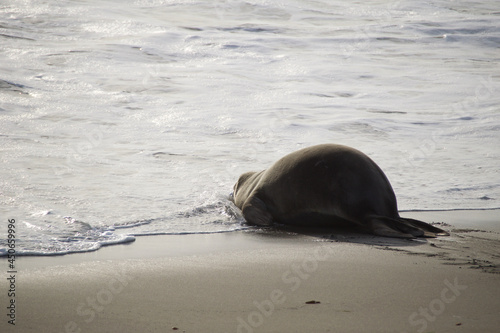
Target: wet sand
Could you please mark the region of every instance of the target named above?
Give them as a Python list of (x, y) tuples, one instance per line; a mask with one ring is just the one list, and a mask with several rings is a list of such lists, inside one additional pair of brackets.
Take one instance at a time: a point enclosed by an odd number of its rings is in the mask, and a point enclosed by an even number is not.
[[(15, 326), (8, 324), (7, 308), (9, 300), (3, 286), (0, 301), (4, 313), (0, 328), (4, 332), (336, 332), (497, 332), (500, 322), (500, 210), (470, 211), (402, 212), (402, 216), (442, 222), (441, 227), (451, 232), (451, 237), (410, 241), (356, 234), (345, 230), (336, 232), (312, 231), (297, 233), (281, 231), (247, 231), (222, 234), (138, 237), (135, 243), (104, 248), (96, 252), (55, 257), (21, 257), (17, 258)], [(7, 261), (2, 258), (0, 263), (7, 278)]]

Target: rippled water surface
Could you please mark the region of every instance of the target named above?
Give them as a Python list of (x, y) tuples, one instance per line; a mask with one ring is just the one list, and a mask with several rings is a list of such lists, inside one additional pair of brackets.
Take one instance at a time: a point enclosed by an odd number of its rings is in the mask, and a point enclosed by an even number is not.
[(332, 142), (354, 146), (372, 157), (387, 174), (396, 192), (400, 209), (500, 208), (499, 132), (500, 128), (500, 6), (497, 1), (338, 1), (179, 1), (9, 1), (0, 3), (0, 111), (1, 201), (0, 255), (6, 252), (7, 219), (16, 219), (17, 251), (27, 254), (48, 254), (95, 250), (103, 245), (131, 241), (134, 235), (172, 233), (228, 232), (246, 227), (227, 197), (240, 173), (265, 168), (282, 155), (313, 144)]

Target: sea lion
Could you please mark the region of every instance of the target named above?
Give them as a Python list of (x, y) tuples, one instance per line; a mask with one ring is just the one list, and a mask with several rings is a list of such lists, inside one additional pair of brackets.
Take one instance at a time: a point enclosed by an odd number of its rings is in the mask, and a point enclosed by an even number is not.
[(237, 207), (241, 209), (244, 218), (250, 224), (261, 226), (269, 226), (275, 223), (287, 225), (314, 225), (333, 226), (343, 223), (360, 226), (368, 232), (380, 236), (404, 238), (433, 237), (449, 234), (445, 231), (421, 221), (400, 217), (398, 211), (396, 197), (388, 179), (378, 165), (362, 152), (346, 146), (333, 144), (322, 144), (299, 150), (283, 157), (266, 170), (258, 172), (247, 172), (241, 175), (234, 187), (232, 199)]

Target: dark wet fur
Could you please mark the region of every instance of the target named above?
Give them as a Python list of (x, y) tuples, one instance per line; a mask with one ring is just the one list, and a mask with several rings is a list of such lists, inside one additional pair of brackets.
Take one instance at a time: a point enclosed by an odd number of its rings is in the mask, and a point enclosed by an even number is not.
[[(347, 229), (365, 232), (370, 232), (367, 226), (359, 224), (353, 224), (353, 222), (337, 216), (312, 212), (302, 213), (286, 219), (277, 221), (280, 224), (290, 226), (329, 229)], [(376, 216), (375, 219), (379, 220), (393, 229), (404, 234), (411, 235), (407, 238), (416, 237), (427, 237), (431, 238), (439, 236), (448, 236), (449, 233), (441, 229), (419, 220), (401, 217), (393, 218), (382, 216)]]

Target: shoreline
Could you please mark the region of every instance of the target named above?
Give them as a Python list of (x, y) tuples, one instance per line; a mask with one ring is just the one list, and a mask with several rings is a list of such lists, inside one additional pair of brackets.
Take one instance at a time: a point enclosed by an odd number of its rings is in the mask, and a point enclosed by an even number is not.
[[(0, 325), (0, 331), (45, 332), (112, 332), (135, 331), (163, 332), (167, 331), (204, 332), (428, 332), (496, 332), (500, 323), (500, 261), (497, 248), (500, 243), (500, 233), (496, 211), (485, 214), (455, 214), (447, 212), (402, 212), (401, 216), (419, 218), (428, 222), (444, 222), (452, 236), (411, 241), (356, 234), (345, 231), (334, 234), (312, 231), (301, 234), (282, 231), (243, 231), (216, 234), (141, 236), (133, 243), (109, 246), (94, 252), (45, 257), (17, 257), (19, 267), (16, 279), (16, 326), (9, 325), (5, 314)], [(0, 304), (7, 312), (8, 298), (2, 292)], [(0, 260), (0, 265), (5, 266), (6, 260)], [(465, 220), (473, 221), (466, 227)]]
[[(399, 212), (402, 217), (407, 217), (421, 220), (432, 223), (444, 223), (449, 225), (448, 229), (453, 228), (499, 232), (500, 234), (500, 208), (485, 209), (461, 209), (439, 210), (403, 210)], [(144, 243), (143, 238), (182, 237), (197, 235), (210, 235), (240, 233), (260, 233), (260, 230), (249, 229), (244, 230), (208, 233), (199, 234), (195, 233), (191, 234), (141, 235), (135, 236), (135, 241), (107, 245), (103, 245), (100, 249), (84, 252), (74, 252), (62, 254), (18, 255), (18, 258), (44, 258), (40, 260), (52, 261), (49, 259), (71, 256), (86, 256), (90, 258), (82, 258), (83, 261), (92, 260), (96, 260), (105, 253), (107, 258), (108, 252), (113, 259), (113, 250), (108, 250), (111, 248), (132, 246), (138, 243), (147, 247), (148, 243)], [(267, 230), (262, 233), (274, 234), (274, 231)], [(0, 261), (7, 258), (5, 256), (0, 256)], [(158, 254), (152, 253), (146, 256), (155, 256)], [(74, 260), (63, 260), (70, 263)], [(132, 253), (125, 250), (127, 255)], [(475, 219), (474, 223), (470, 222)], [(157, 243), (157, 240), (152, 241)], [(59, 261), (61, 259), (54, 259)]]

